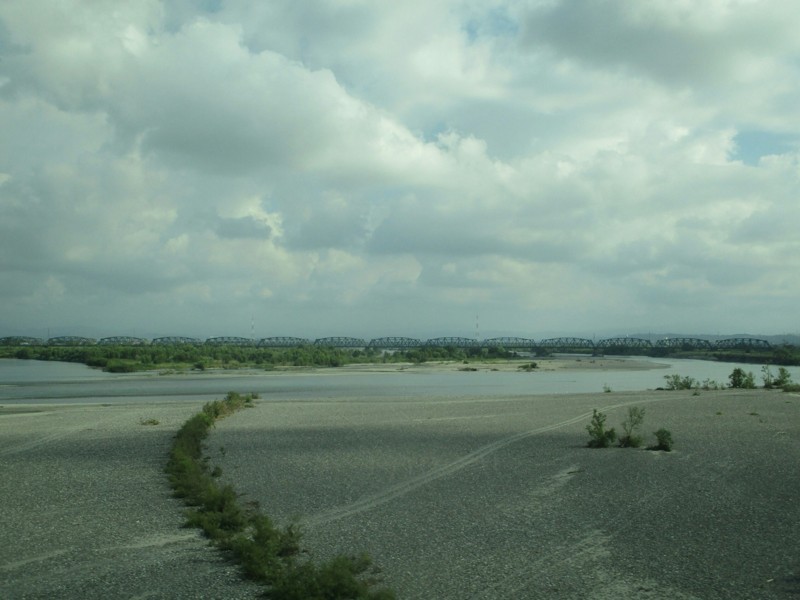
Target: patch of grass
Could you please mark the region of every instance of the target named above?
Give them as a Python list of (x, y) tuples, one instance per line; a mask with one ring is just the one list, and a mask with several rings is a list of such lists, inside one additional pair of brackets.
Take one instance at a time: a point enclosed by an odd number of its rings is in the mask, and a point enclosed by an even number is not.
[(282, 529), (274, 526), (268, 517), (259, 512), (257, 504), (244, 508), (240, 506), (234, 489), (229, 485), (219, 485), (215, 480), (222, 472), (216, 468), (212, 470), (203, 454), (203, 443), (215, 421), (252, 404), (257, 395), (242, 396), (231, 391), (224, 400), (207, 403), (201, 412), (187, 420), (176, 435), (166, 469), (175, 496), (182, 498), (188, 507), (186, 527), (199, 527), (211, 542), (241, 566), (244, 575), (266, 585), (266, 597), (277, 600), (392, 600), (395, 594), (389, 589), (375, 589), (376, 581), (370, 572), (372, 563), (368, 556), (362, 555), (356, 557), (338, 556), (319, 566), (301, 555), (299, 530), (294, 524)]
[(614, 429), (606, 429), (605, 425), (606, 415), (593, 408), (593, 416), (590, 424), (585, 427), (590, 436), (590, 440), (586, 445), (591, 448), (606, 448), (613, 444), (616, 439), (616, 433)]
[(140, 420), (140, 424), (146, 426), (154, 426), (159, 425), (160, 421), (157, 419), (153, 418), (150, 418), (146, 419), (142, 419)]
[(619, 447), (630, 447), (637, 448), (642, 446), (643, 438), (636, 433), (644, 420), (645, 409), (642, 407), (630, 406), (628, 410), (627, 418), (623, 421), (622, 426), (624, 433), (619, 439)]
[(654, 432), (656, 439), (656, 444), (648, 447), (648, 450), (670, 452), (672, 449), (673, 442), (671, 432), (665, 428), (661, 428)]
[(522, 370), (528, 372), (535, 371), (538, 367), (538, 363), (534, 361), (535, 362), (526, 363), (519, 366), (518, 365), (518, 370)]

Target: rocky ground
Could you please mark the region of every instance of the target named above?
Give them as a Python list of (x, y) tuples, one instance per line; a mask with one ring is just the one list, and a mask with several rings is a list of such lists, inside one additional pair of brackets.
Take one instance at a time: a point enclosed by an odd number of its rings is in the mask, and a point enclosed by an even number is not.
[[(800, 396), (780, 392), (727, 390), (716, 392), (650, 392), (518, 397), (337, 399), (292, 401), (264, 399), (218, 424), (207, 444), (213, 463), (223, 467), (223, 478), (279, 522), (301, 521), (310, 556), (321, 558), (337, 553), (368, 551), (399, 598), (794, 598), (800, 589)], [(173, 434), (202, 404), (186, 401), (95, 404), (18, 404), (0, 407), (0, 499), (0, 598), (255, 598), (260, 594), (194, 532), (182, 528), (182, 505), (171, 496), (162, 470)], [(602, 409), (617, 429), (630, 405), (645, 407), (644, 434), (664, 426), (672, 431), (676, 447), (671, 453), (615, 448), (594, 451), (585, 447), (592, 408)]]
[(4, 508), (0, 512), (0, 599), (56, 599), (163, 598), (257, 598), (260, 590), (240, 579), (237, 569), (223, 560), (196, 532), (182, 528), (182, 505), (172, 497), (163, 471), (172, 437), (183, 422), (198, 410), (197, 404), (185, 403), (33, 406), (19, 405), (0, 409), (0, 496)]
[[(790, 598), (800, 591), (800, 397), (779, 392), (733, 390), (714, 392), (654, 392), (513, 398), (354, 401), (262, 403), (221, 423), (213, 435), (214, 460), (223, 466), (224, 478), (280, 521), (300, 520), (312, 556), (368, 551), (400, 598), (703, 598)], [(674, 434), (673, 453), (617, 448), (594, 450), (585, 447), (592, 408), (602, 409), (618, 431), (629, 405), (645, 407), (644, 432), (652, 443), (652, 431), (664, 426)]]

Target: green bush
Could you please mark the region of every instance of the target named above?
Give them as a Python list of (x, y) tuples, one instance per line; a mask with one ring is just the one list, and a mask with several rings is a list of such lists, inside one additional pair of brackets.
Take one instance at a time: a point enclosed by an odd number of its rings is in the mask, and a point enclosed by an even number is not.
[(752, 372), (745, 372), (743, 369), (736, 367), (729, 376), (730, 384), (729, 384), (731, 388), (744, 389), (755, 389), (755, 379)]
[(365, 555), (354, 557), (338, 556), (319, 566), (309, 562), (298, 564), (282, 572), (282, 576), (267, 593), (267, 597), (276, 600), (327, 600), (331, 599), (374, 600), (393, 600), (396, 596), (390, 591), (385, 589), (371, 590), (374, 580), (364, 577), (371, 565), (371, 560)]
[(700, 386), (704, 390), (718, 390), (723, 389), (724, 386), (714, 380), (709, 379), (705, 379)]
[(104, 369), (105, 371), (115, 373), (132, 373), (138, 370), (135, 364), (128, 362), (124, 362), (116, 360), (112, 361), (108, 361)]
[(778, 376), (774, 379), (773, 384), (777, 387), (785, 390), (788, 387), (794, 385), (792, 381), (791, 375), (786, 368), (781, 366), (778, 370)]
[(590, 436), (590, 440), (586, 445), (591, 448), (606, 448), (613, 444), (616, 439), (616, 433), (613, 428), (609, 429), (605, 428), (606, 415), (593, 408), (593, 416), (590, 424), (585, 427)]
[(622, 426), (624, 433), (619, 439), (619, 447), (632, 447), (637, 448), (641, 446), (643, 442), (643, 438), (636, 433), (643, 421), (645, 412), (645, 408), (632, 406), (628, 410), (627, 418), (623, 421)]
[(682, 377), (678, 374), (671, 374), (663, 376), (666, 381), (666, 390), (687, 390), (699, 387), (699, 383), (692, 376), (686, 376)]
[(656, 444), (652, 446), (648, 447), (649, 450), (671, 452), (673, 443), (671, 433), (668, 429), (661, 428), (654, 432), (656, 439)]

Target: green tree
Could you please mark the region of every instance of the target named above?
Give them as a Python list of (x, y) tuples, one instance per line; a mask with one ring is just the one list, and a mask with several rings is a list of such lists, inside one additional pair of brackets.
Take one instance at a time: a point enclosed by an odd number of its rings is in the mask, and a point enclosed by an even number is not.
[(755, 389), (755, 380), (752, 372), (745, 372), (743, 369), (736, 367), (729, 376), (730, 384), (730, 388), (749, 389)]

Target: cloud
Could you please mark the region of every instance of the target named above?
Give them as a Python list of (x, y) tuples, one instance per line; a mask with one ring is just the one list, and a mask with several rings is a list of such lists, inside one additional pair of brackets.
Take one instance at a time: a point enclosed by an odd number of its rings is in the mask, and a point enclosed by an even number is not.
[(220, 219), (216, 229), (217, 234), (222, 238), (241, 239), (269, 239), (272, 233), (270, 226), (266, 223), (258, 220), (252, 217), (244, 217), (236, 219)]
[[(536, 336), (536, 327), (585, 334), (594, 326), (677, 330), (702, 315), (718, 329), (784, 331), (798, 298), (796, 229), (798, 161), (798, 16), (774, 1), (658, 2), (636, 5), (615, 0), (534, 3), (453, 1), (396, 5), (368, 3), (141, 2), (128, 6), (67, 1), (43, 12), (20, 0), (0, 6), (0, 260), (5, 314), (0, 327), (24, 334), (44, 320), (82, 327), (147, 330), (202, 336), (213, 322), (215, 335), (249, 335), (249, 317), (289, 335), (426, 335), (471, 332), (476, 311), (498, 331)], [(724, 296), (725, 312), (708, 308)]]
[(568, 2), (556, 2), (533, 11), (526, 23), (526, 40), (533, 45), (545, 44), (566, 55), (601, 67), (610, 65), (629, 69), (637, 74), (655, 78), (669, 85), (707, 86), (731, 79), (745, 80), (756, 75), (757, 66), (773, 63), (782, 48), (796, 46), (790, 30), (797, 17), (780, 2), (741, 2), (737, 0), (712, 2), (699, 6), (685, 2), (653, 2), (632, 4), (618, 0), (578, 0)]

